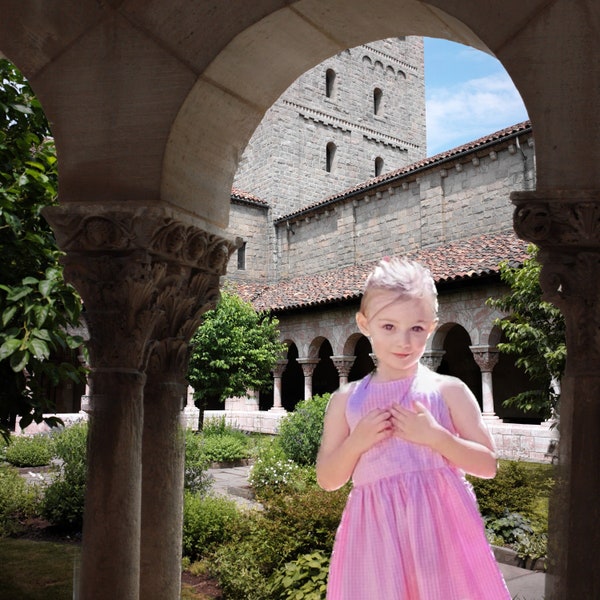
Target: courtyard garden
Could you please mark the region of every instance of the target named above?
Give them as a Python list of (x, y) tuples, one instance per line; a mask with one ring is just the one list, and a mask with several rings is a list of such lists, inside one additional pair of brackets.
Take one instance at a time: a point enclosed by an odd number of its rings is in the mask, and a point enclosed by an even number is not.
[[(186, 431), (186, 443), (182, 575), (182, 598), (201, 600), (220, 598), (231, 600), (324, 599), (327, 570), (335, 532), (351, 486), (329, 493), (317, 487), (314, 468), (328, 396), (317, 396), (300, 403), (295, 411), (284, 418), (278, 437), (245, 434), (225, 425), (224, 421), (207, 422), (201, 433)], [(73, 581), (77, 574), (85, 484), (86, 424), (80, 424), (31, 438), (12, 437), (11, 444), (0, 446), (0, 561), (3, 567), (0, 577), (0, 600), (12, 598), (53, 600), (72, 597)], [(528, 567), (535, 561), (543, 566), (546, 549), (548, 503), (552, 485), (552, 466), (502, 460), (497, 477), (492, 480), (472, 479), (491, 544), (511, 548)], [(213, 493), (211, 467), (243, 463), (251, 462), (249, 483), (257, 508), (244, 508), (230, 498)]]

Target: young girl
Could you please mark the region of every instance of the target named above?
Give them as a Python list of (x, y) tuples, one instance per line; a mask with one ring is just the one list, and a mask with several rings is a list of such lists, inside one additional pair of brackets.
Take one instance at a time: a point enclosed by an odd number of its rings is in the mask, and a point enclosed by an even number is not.
[(317, 465), (317, 478), (322, 489), (335, 490), (352, 478), (353, 486), (337, 533), (331, 561), (327, 600), (510, 600), (510, 596), (487, 541), (472, 489), (464, 478), (463, 471), (484, 478), (495, 477), (496, 461), (493, 442), (484, 424), (475, 398), (460, 380), (432, 372), (418, 363), (437, 322), (437, 292), (430, 272), (417, 263), (398, 259), (382, 260), (369, 277), (356, 319), (360, 331), (370, 338), (377, 361), (377, 370), (360, 381), (353, 382), (333, 395), (327, 410)]

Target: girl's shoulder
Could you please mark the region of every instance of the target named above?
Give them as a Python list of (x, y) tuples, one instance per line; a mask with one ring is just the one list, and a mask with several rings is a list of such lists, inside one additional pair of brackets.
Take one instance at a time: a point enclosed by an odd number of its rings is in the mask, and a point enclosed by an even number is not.
[(468, 386), (460, 379), (451, 375), (441, 374), (431, 370), (423, 366), (419, 372), (420, 385), (427, 390), (438, 391), (444, 399), (449, 398), (453, 398), (463, 396), (470, 393)]

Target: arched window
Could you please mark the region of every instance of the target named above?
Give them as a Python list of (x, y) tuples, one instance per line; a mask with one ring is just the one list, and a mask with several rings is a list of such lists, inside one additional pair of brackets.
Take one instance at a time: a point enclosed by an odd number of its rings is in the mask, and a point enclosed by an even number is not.
[(325, 76), (325, 93), (327, 98), (333, 98), (335, 94), (336, 90), (336, 72), (332, 69), (327, 69)]
[(237, 270), (246, 270), (246, 242), (242, 242), (244, 243), (238, 248), (237, 253)]
[(326, 147), (326, 172), (332, 172), (335, 164), (336, 146), (333, 142), (329, 142)]
[(381, 157), (376, 157), (375, 162), (375, 175), (376, 177), (382, 174), (383, 171), (384, 161)]
[(374, 115), (379, 115), (381, 111), (382, 107), (382, 99), (383, 93), (380, 88), (375, 88), (373, 92), (373, 105)]

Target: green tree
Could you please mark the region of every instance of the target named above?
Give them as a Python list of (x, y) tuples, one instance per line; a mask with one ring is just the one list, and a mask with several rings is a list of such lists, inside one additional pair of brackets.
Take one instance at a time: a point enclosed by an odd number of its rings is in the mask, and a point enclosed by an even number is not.
[(279, 342), (278, 320), (265, 313), (258, 313), (249, 302), (246, 302), (234, 293), (224, 290), (216, 308), (205, 313), (203, 322), (191, 340), (191, 354), (188, 371), (188, 380), (194, 389), (194, 397), (201, 412), (201, 422), (203, 409), (212, 401), (223, 401), (229, 397), (244, 395), (250, 389), (269, 389), (272, 384), (271, 372), (277, 360), (281, 358), (286, 346)]
[(502, 352), (516, 356), (515, 363), (529, 376), (533, 383), (537, 385), (537, 389), (523, 392), (506, 400), (505, 404), (516, 406), (527, 412), (538, 412), (547, 418), (556, 410), (560, 392), (560, 381), (564, 372), (566, 359), (566, 331), (564, 317), (558, 308), (542, 299), (542, 291), (539, 281), (541, 265), (537, 260), (537, 247), (531, 244), (528, 248), (529, 256), (520, 267), (512, 267), (506, 261), (500, 264), (501, 279), (512, 288), (510, 293), (498, 299), (491, 298), (487, 300), (488, 305), (508, 313), (508, 317), (495, 321), (505, 335), (506, 341), (498, 344), (498, 349)]
[(48, 123), (39, 102), (21, 73), (8, 60), (0, 59), (0, 251), (2, 258), (0, 265), (0, 374), (3, 384), (0, 394), (0, 433), (5, 436), (13, 420), (19, 417), (21, 426), (42, 421), (42, 413), (52, 409), (48, 391), (65, 379), (82, 381), (83, 371), (68, 360), (56, 360), (58, 356), (68, 359), (82, 342), (81, 338), (70, 333), (79, 321), (81, 302), (75, 290), (64, 282), (59, 261), (60, 254), (50, 228), (41, 215), (41, 209), (57, 202), (57, 163), (55, 150)]

